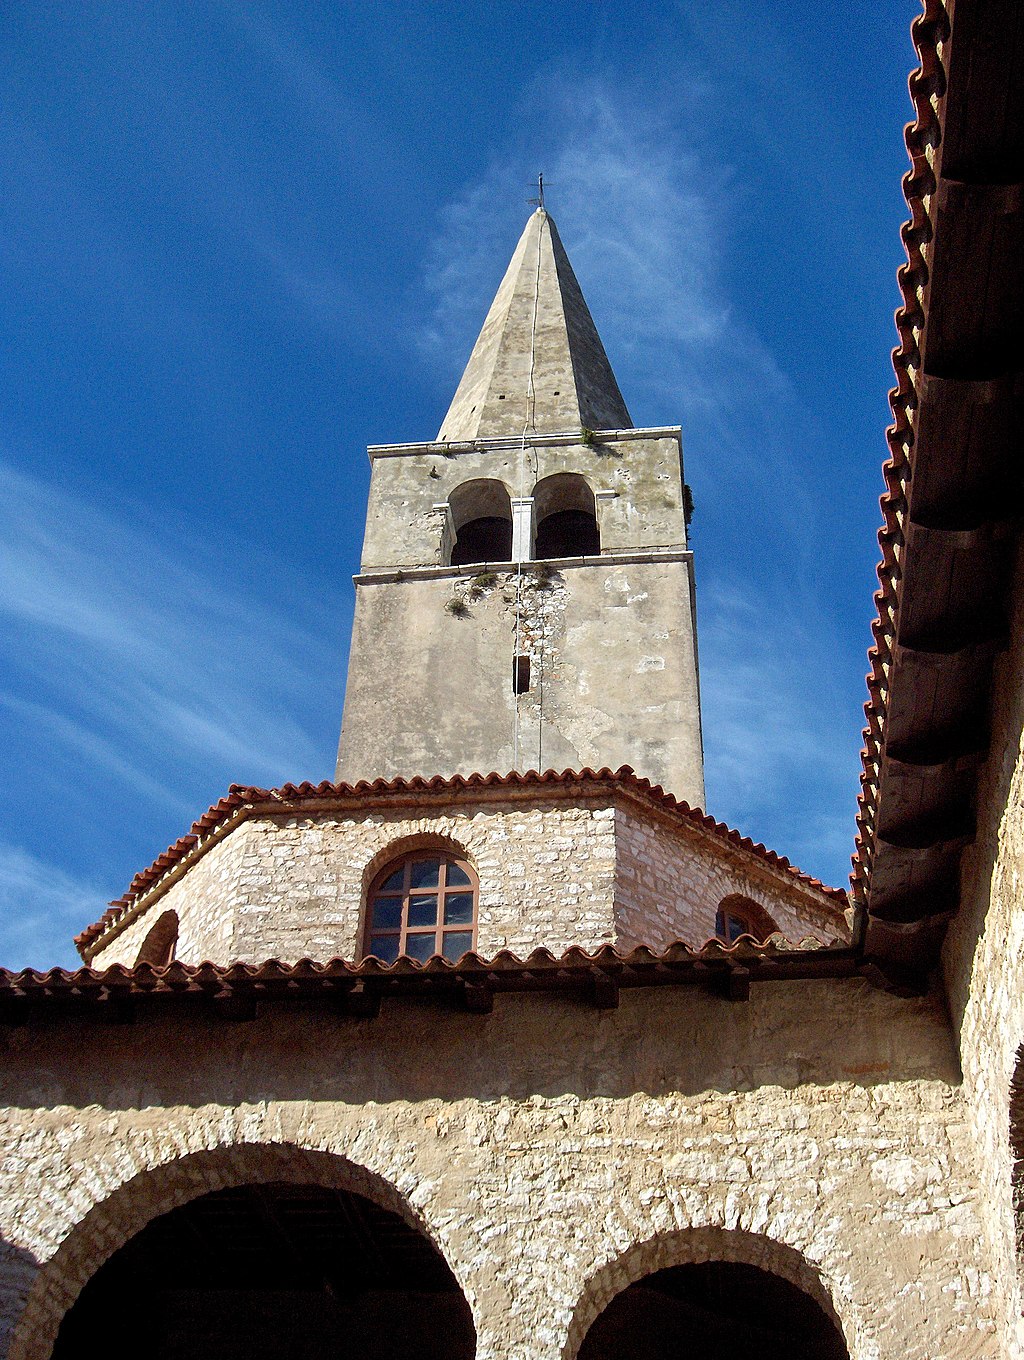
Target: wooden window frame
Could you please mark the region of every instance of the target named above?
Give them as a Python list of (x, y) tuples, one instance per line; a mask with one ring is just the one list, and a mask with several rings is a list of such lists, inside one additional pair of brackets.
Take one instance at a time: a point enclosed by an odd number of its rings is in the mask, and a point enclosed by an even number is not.
[[(717, 939), (729, 947), (744, 935), (751, 937), (758, 943), (762, 943), (772, 934), (778, 932), (779, 927), (770, 914), (761, 904), (740, 894), (731, 894), (723, 898), (716, 911), (715, 934)], [(734, 937), (730, 938), (727, 922), (730, 917), (743, 927)]]
[[(398, 855), (382, 867), (374, 877), (367, 892), (362, 955), (378, 957), (373, 946), (373, 940), (398, 939), (398, 957), (408, 955), (408, 938), (424, 939), (432, 935), (434, 947), (430, 956), (443, 955), (445, 937), (462, 934), (471, 936), (468, 948), (460, 951), (458, 958), (476, 948), (479, 905), (479, 880), (471, 864), (457, 853), (428, 846)], [(450, 896), (472, 896), (472, 913), (470, 922), (445, 923), (444, 904)], [(431, 896), (437, 899), (433, 925), (410, 925), (410, 898), (426, 898)], [(425, 886), (411, 884), (413, 865), (436, 861), (439, 865), (437, 884)], [(382, 904), (395, 905), (400, 902), (398, 926), (375, 924), (378, 908)], [(449, 884), (449, 870), (454, 867), (461, 871), (470, 882)], [(402, 875), (401, 888), (384, 892), (384, 885), (400, 871)], [(418, 953), (410, 956), (425, 961)]]

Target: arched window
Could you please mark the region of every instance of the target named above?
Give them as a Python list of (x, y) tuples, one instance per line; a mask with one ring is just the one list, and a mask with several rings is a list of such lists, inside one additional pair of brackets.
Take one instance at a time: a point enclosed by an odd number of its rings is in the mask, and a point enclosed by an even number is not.
[(451, 565), (510, 561), (512, 549), (512, 517), (509, 493), (503, 483), (495, 479), (474, 479), (459, 486), (452, 491), (448, 502), (455, 531), (455, 541), (451, 556)]
[(178, 937), (179, 919), (175, 911), (171, 910), (163, 912), (145, 937), (135, 964), (147, 963), (155, 967), (165, 967), (173, 960)]
[(716, 917), (716, 936), (726, 944), (732, 944), (743, 935), (751, 936), (760, 943), (778, 930), (778, 926), (766, 910), (759, 904), (751, 899), (738, 894), (733, 894), (724, 898), (719, 906)]
[(595, 555), (600, 553), (600, 537), (596, 516), (595, 498), (590, 486), (582, 476), (572, 473), (559, 473), (543, 479), (534, 488), (536, 526), (536, 558), (541, 560)]
[(468, 862), (451, 853), (427, 849), (413, 852), (387, 865), (373, 880), (368, 893), (364, 953), (390, 963), (403, 954), (423, 962), (437, 953), (454, 962), (474, 947), (477, 909), (478, 879)]

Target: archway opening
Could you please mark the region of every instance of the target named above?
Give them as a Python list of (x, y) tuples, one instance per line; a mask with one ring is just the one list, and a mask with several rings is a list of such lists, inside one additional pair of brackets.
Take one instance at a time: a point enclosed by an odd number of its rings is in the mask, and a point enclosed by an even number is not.
[(535, 487), (534, 498), (537, 529), (536, 534), (535, 557), (540, 560), (588, 556), (600, 554), (600, 535), (597, 522), (594, 494), (586, 480), (580, 474), (560, 473), (542, 479)]
[(578, 1352), (578, 1360), (659, 1360), (668, 1355), (700, 1356), (702, 1360), (810, 1360), (848, 1360), (848, 1349), (835, 1323), (814, 1298), (790, 1282), (754, 1265), (727, 1261), (710, 1261), (667, 1268), (646, 1276), (616, 1295), (589, 1329)]
[(174, 958), (179, 934), (179, 918), (175, 911), (169, 910), (162, 913), (145, 937), (136, 960), (136, 964), (147, 963), (157, 968), (167, 967)]
[(142, 1350), (153, 1360), (322, 1360), (342, 1354), (358, 1355), (364, 1360), (399, 1360), (413, 1354), (426, 1360), (470, 1360), (475, 1352), (475, 1333), (469, 1307), (448, 1265), (430, 1241), (398, 1215), (355, 1193), (314, 1184), (271, 1183), (242, 1185), (209, 1193), (155, 1218), (103, 1264), (64, 1317), (53, 1353), (54, 1360), (67, 1360), (101, 1348), (108, 1360), (130, 1360)]
[(474, 479), (455, 488), (448, 499), (455, 533), (455, 541), (451, 554), (451, 565), (510, 562), (512, 552), (512, 517), (509, 493), (503, 483), (495, 479)]
[(716, 912), (716, 936), (725, 943), (730, 945), (746, 934), (761, 944), (778, 931), (778, 926), (767, 910), (754, 900), (740, 894), (731, 894), (723, 898)]

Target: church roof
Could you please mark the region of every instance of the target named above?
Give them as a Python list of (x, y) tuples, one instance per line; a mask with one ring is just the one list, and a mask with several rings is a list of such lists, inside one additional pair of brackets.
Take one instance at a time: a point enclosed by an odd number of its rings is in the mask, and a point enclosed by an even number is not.
[(284, 813), (297, 805), (311, 811), (316, 805), (354, 804), (375, 798), (423, 800), (431, 795), (444, 797), (448, 803), (462, 795), (473, 797), (525, 791), (535, 795), (542, 790), (561, 796), (587, 796), (617, 790), (630, 794), (700, 834), (707, 835), (741, 855), (753, 857), (762, 867), (817, 895), (822, 908), (835, 911), (838, 918), (848, 901), (844, 890), (829, 887), (792, 865), (790, 861), (674, 797), (624, 765), (619, 770), (554, 771), (422, 778), (363, 781), (353, 784), (331, 782), (291, 784), (272, 790), (236, 785), (193, 824), (190, 832), (177, 841), (134, 877), (126, 893), (98, 920), (74, 939), (80, 953), (87, 958), (96, 950), (97, 942), (119, 923), (160, 882), (176, 874), (229, 830), (252, 814)]
[(443, 443), (520, 434), (527, 430), (556, 432), (632, 428), (632, 423), (592, 318), (551, 216), (541, 207), (529, 219), (489, 311), (438, 436)]

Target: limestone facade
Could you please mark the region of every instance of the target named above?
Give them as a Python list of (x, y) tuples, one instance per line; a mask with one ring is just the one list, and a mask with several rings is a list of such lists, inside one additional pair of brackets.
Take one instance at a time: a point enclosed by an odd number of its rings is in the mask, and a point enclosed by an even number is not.
[(733, 1259), (757, 1263), (800, 1284), (837, 1316), (853, 1360), (958, 1360), (1002, 1354), (966, 1105), (941, 1001), (896, 999), (855, 980), (755, 986), (748, 1003), (721, 1001), (692, 988), (657, 988), (626, 993), (618, 1010), (601, 1012), (559, 996), (504, 996), (489, 1016), (471, 1016), (411, 1001), (387, 1002), (376, 1021), (282, 1010), (246, 1023), (195, 1019), (186, 1034), (173, 1022), (45, 1024), (12, 1031), (4, 1061), (8, 1101), (0, 1134), (0, 1235), (4, 1244), (0, 1299), (11, 1360), (45, 1360), (63, 1315), (101, 1263), (152, 1218), (207, 1191), (250, 1181), (289, 1180), (350, 1187), (399, 1212), (431, 1237), (448, 1261), (474, 1313), (479, 1359), (571, 1360), (590, 1323), (615, 1292), (651, 1270), (688, 1260)]
[(505, 948), (523, 956), (542, 946), (557, 955), (574, 945), (590, 950), (609, 943), (626, 950), (641, 943), (660, 950), (677, 939), (696, 947), (715, 935), (715, 916), (722, 898), (737, 893), (759, 904), (790, 941), (845, 942), (849, 935), (837, 899), (758, 855), (619, 787), (595, 781), (581, 788), (553, 785), (457, 794), (444, 788), (405, 799), (382, 794), (310, 801), (285, 812), (255, 807), (246, 818), (237, 813), (225, 834), (213, 833), (151, 889), (88, 951), (91, 966), (134, 965), (143, 942), (161, 913), (174, 910), (180, 922), (176, 957), (187, 963), (360, 956), (366, 897), (372, 878), (390, 859), (419, 846), (435, 845), (457, 850), (473, 863), (480, 885), (476, 950), (487, 958)]
[[(435, 443), (371, 449), (373, 469), (361, 571), (356, 580), (356, 605), (336, 778), (347, 780), (530, 769), (614, 767), (626, 763), (696, 806), (704, 803), (692, 553), (687, 549), (679, 431), (672, 429), (602, 433), (589, 448), (574, 438), (532, 438), (528, 450), (493, 440), (443, 452)], [(462, 487), (488, 483), (529, 509), (535, 487), (566, 473), (581, 477), (594, 496), (601, 553), (520, 567), (500, 562), (452, 567), (449, 505)], [(531, 656), (531, 684), (518, 696), (512, 686), (513, 655)]]
[[(1014, 616), (1009, 645), (996, 666), (990, 755), (979, 783), (978, 833), (963, 858), (960, 908), (949, 929), (944, 955), (947, 988), (963, 1066), (966, 1099), (982, 1177), (985, 1228), (989, 1236), (994, 1271), (1002, 1287), (1007, 1354), (1024, 1355), (1024, 1294), (1021, 1287), (1020, 1224), (1016, 1223), (1013, 1188), (1021, 1173), (1011, 1142), (1011, 1090), (1020, 1072), (1024, 1033), (1024, 844), (1024, 695), (1020, 681), (1024, 669), (1024, 590), (1018, 561)], [(1018, 1155), (1024, 1130), (1016, 1128)]]

